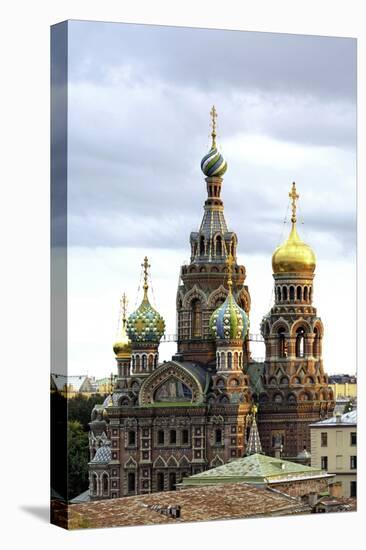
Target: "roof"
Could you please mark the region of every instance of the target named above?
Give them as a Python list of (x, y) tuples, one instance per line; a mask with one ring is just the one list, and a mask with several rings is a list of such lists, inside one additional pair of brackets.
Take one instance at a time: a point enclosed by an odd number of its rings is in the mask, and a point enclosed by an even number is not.
[[(69, 528), (89, 527), (93, 528), (129, 525), (144, 525), (213, 520), (271, 516), (279, 516), (310, 513), (310, 507), (294, 498), (268, 488), (259, 488), (243, 483), (221, 486), (199, 487), (175, 491), (156, 493), (76, 504), (69, 505)], [(181, 506), (181, 514), (179, 520), (169, 517), (151, 508), (155, 506), (166, 507), (170, 505)]]
[(111, 447), (108, 445), (102, 445), (96, 452), (96, 453), (91, 461), (91, 463), (95, 463), (106, 464), (110, 462), (111, 460)]
[(319, 469), (301, 464), (283, 460), (278, 458), (266, 456), (258, 453), (235, 460), (223, 465), (183, 479), (182, 486), (195, 485), (208, 485), (235, 482), (258, 483), (258, 484), (299, 480), (306, 478), (323, 477), (328, 476)]
[(344, 426), (351, 425), (357, 425), (357, 409), (355, 409), (338, 417), (338, 419), (336, 415), (332, 417), (316, 423), (310, 424), (310, 427), (323, 427), (321, 426), (332, 427), (336, 426), (338, 427), (342, 425)]
[(78, 392), (84, 383), (89, 380), (87, 375), (79, 375), (69, 376), (58, 374), (51, 374), (51, 380), (55, 385), (58, 391), (64, 391), (66, 386), (72, 386), (72, 390)]
[(90, 502), (89, 488), (87, 490), (70, 500), (70, 503), (73, 504), (85, 502)]

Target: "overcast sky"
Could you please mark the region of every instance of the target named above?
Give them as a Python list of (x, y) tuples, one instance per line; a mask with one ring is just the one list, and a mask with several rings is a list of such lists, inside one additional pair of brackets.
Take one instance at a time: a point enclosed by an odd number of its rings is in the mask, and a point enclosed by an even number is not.
[[(112, 349), (117, 324), (119, 295), (125, 290), (130, 297), (130, 312), (139, 301), (137, 294), (142, 259), (146, 253), (152, 266), (155, 304), (167, 321), (167, 332), (175, 333), (175, 296), (181, 262), (190, 260), (189, 233), (199, 228), (206, 192), (200, 161), (210, 146), (209, 112), (213, 103), (217, 107), (218, 144), (228, 164), (222, 192), (228, 226), (239, 235), (238, 258), (246, 266), (252, 301), (251, 330), (258, 333), (260, 319), (270, 309), (272, 297), (271, 253), (289, 231), (288, 196), (292, 181), (296, 181), (300, 196), (299, 233), (314, 249), (318, 259), (314, 298), (325, 327), (324, 359), (327, 372), (355, 372), (356, 147), (356, 43), (354, 39), (75, 21), (69, 23), (69, 164), (68, 168), (69, 310), (69, 372), (105, 375), (115, 368)], [(174, 346), (163, 344), (160, 351), (161, 359), (169, 359)], [(254, 355), (263, 356), (262, 350), (255, 350)]]

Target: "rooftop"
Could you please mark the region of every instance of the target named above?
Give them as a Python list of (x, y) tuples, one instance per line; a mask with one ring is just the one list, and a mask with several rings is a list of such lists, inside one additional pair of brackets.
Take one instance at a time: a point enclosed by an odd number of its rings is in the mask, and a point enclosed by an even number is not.
[(328, 427), (345, 425), (343, 426), (352, 425), (357, 425), (357, 409), (356, 409), (346, 413), (339, 416), (336, 415), (332, 417), (322, 421), (315, 423), (309, 425), (312, 427), (317, 427), (328, 426)]
[[(94, 528), (102, 527), (161, 524), (176, 522), (187, 522), (245, 518), (249, 517), (280, 516), (296, 514), (305, 514), (310, 512), (310, 507), (287, 495), (268, 488), (259, 488), (243, 483), (216, 486), (190, 488), (180, 491), (163, 492), (113, 499), (75, 504), (69, 506), (67, 515), (60, 509), (55, 512), (69, 518), (69, 528), (89, 527)], [(168, 517), (152, 507), (166, 507), (170, 505), (181, 507), (181, 514), (179, 519)]]
[(317, 468), (307, 466), (302, 464), (289, 461), (256, 453), (252, 455), (232, 461), (223, 465), (183, 479), (182, 486), (197, 485), (208, 485), (222, 483), (238, 482), (255, 483), (261, 484), (268, 483), (283, 482), (307, 478), (324, 477), (326, 474)]

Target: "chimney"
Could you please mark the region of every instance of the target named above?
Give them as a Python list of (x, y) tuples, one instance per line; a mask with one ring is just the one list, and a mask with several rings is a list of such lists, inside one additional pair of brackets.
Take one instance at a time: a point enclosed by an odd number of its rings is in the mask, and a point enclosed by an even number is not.
[(342, 414), (338, 411), (336, 414), (336, 423), (341, 423), (342, 419)]
[(311, 507), (314, 507), (318, 499), (318, 496), (316, 492), (310, 492), (308, 495), (308, 502)]
[(330, 484), (329, 485), (329, 492), (330, 496), (337, 498), (340, 498), (342, 495), (342, 483), (340, 482), (334, 482)]

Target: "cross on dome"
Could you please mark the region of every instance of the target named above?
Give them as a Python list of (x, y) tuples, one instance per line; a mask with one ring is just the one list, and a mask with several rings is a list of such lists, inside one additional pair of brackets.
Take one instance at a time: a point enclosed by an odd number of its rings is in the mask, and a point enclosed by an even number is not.
[(295, 182), (293, 182), (291, 191), (289, 194), (290, 199), (291, 197), (292, 207), (292, 215), (291, 219), (292, 223), (296, 223), (296, 209), (297, 207), (296, 202), (299, 198), (299, 194), (297, 194), (296, 186)]

